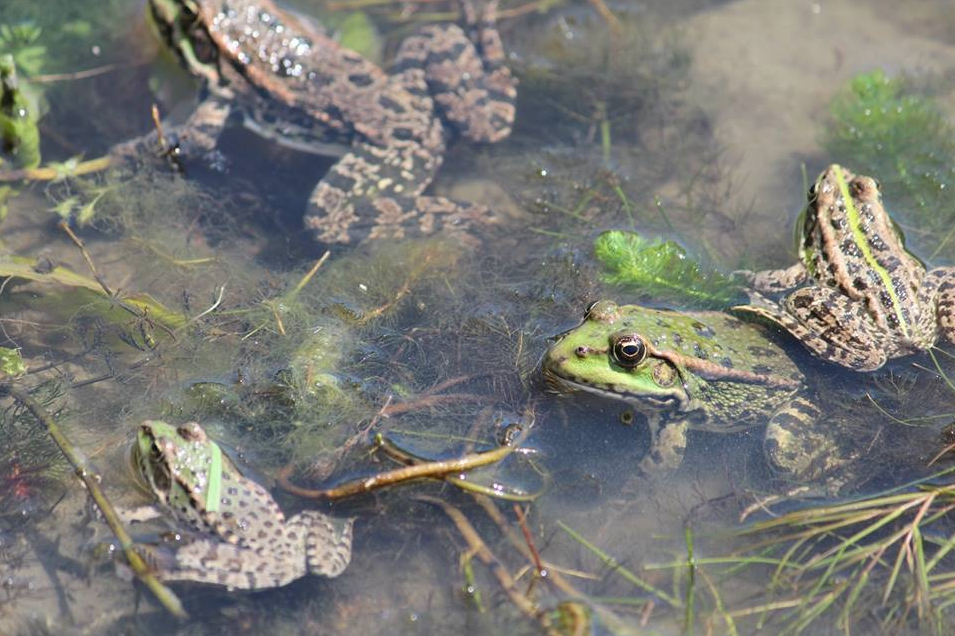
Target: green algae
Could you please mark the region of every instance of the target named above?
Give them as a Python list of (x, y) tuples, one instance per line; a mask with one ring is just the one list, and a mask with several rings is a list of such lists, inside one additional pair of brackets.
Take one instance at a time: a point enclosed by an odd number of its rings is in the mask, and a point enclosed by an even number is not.
[(654, 302), (683, 304), (701, 308), (725, 308), (738, 294), (738, 285), (728, 276), (716, 270), (706, 268), (689, 257), (684, 249), (673, 241), (656, 239), (649, 240), (636, 233), (621, 231), (607, 231), (598, 236), (594, 243), (595, 255), (604, 267), (603, 280), (609, 284), (637, 292), (641, 297), (652, 298)]

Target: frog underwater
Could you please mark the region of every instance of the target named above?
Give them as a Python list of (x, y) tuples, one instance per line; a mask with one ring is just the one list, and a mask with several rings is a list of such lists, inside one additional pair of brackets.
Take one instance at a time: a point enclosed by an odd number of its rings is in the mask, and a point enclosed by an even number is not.
[[(190, 72), (202, 80), (204, 99), (184, 124), (169, 131), (176, 151), (188, 156), (207, 156), (230, 119), (238, 119), (253, 132), (289, 147), (321, 154), (344, 154), (318, 182), (309, 199), (304, 225), (320, 243), (347, 243), (369, 239), (431, 234), (442, 229), (465, 230), (473, 224), (497, 222), (494, 215), (486, 206), (422, 194), (441, 165), (449, 142), (456, 137), (492, 144), (510, 134), (517, 86), (508, 68), (495, 22), (497, 1), (492, 0), (479, 15), (469, 0), (460, 0), (467, 28), (449, 24), (424, 26), (400, 45), (389, 74), (356, 52), (344, 48), (310, 22), (280, 9), (269, 0), (149, 0), (149, 9), (163, 42), (176, 52)], [(144, 147), (158, 142), (156, 132), (114, 147), (112, 155), (126, 159), (141, 155)]]
[(267, 490), (256, 482), (244, 477), (198, 423), (190, 422), (177, 427), (161, 421), (144, 421), (138, 431), (132, 454), (133, 462), (159, 504), (148, 510), (150, 518), (168, 515), (177, 525), (182, 538), (179, 542), (147, 546), (144, 555), (160, 579), (170, 581), (189, 581), (221, 585), (233, 589), (252, 590), (283, 586), (309, 573), (330, 577), (338, 576), (351, 561), (352, 519), (336, 519), (315, 510), (305, 510), (287, 519)]

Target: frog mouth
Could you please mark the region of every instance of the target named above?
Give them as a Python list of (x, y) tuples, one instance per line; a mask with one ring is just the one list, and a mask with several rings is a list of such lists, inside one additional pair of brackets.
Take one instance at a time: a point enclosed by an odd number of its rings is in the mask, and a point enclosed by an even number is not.
[(619, 390), (619, 387), (610, 388), (587, 383), (559, 375), (551, 369), (543, 367), (543, 375), (546, 383), (552, 392), (560, 394), (567, 394), (579, 391), (590, 393), (609, 399), (626, 402), (655, 410), (682, 410), (686, 408), (689, 401), (685, 392), (679, 391), (675, 388), (669, 391), (663, 391), (651, 395), (637, 393), (625, 390)]

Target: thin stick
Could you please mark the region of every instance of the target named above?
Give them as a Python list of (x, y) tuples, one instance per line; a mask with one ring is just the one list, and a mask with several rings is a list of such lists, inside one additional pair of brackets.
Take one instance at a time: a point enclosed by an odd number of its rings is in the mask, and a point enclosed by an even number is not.
[[(317, 490), (301, 488), (290, 481), (285, 471), (277, 476), (277, 480), (282, 488), (301, 497), (317, 499), (337, 499), (365, 493), (409, 480), (432, 477), (437, 478), (491, 464), (502, 460), (516, 450), (517, 446), (505, 446), (490, 451), (468, 454), (456, 459), (417, 464), (379, 473), (370, 477), (351, 481), (333, 488)], [(383, 443), (382, 435), (376, 435), (376, 445), (380, 447)]]
[(98, 282), (107, 296), (115, 299), (115, 295), (100, 275), (92, 259), (81, 240), (76, 235), (69, 226), (66, 221), (61, 221), (58, 225), (62, 231), (66, 233), (72, 241), (79, 249), (96, 281)]
[(524, 510), (521, 506), (514, 504), (515, 513), (518, 519), (519, 525), (532, 558), (535, 567), (539, 576), (544, 577), (544, 567), (534, 541), (533, 536), (527, 525), (526, 518), (526, 514)]
[(99, 483), (100, 479), (83, 456), (77, 452), (71, 443), (62, 433), (59, 427), (46, 410), (28, 395), (7, 384), (0, 384), (0, 394), (6, 393), (30, 411), (36, 419), (45, 426), (49, 434), (66, 458), (73, 466), (77, 475), (85, 485), (94, 501), (101, 511), (107, 523), (119, 542), (133, 571), (166, 609), (177, 618), (184, 619), (189, 618), (177, 596), (157, 579), (140, 556), (134, 549), (134, 543), (126, 531), (113, 507), (100, 488)]
[(109, 155), (99, 158), (81, 162), (68, 172), (61, 167), (42, 167), (8, 171), (0, 171), (0, 182), (31, 181), (54, 181), (67, 177), (74, 177), (103, 171), (113, 165), (113, 160)]

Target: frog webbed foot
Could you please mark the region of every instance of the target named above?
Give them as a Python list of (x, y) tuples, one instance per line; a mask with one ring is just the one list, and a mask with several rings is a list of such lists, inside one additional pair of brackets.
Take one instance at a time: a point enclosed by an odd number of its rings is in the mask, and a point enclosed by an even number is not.
[(291, 517), (286, 526), (293, 531), (305, 533), (305, 552), (307, 568), (310, 573), (331, 578), (338, 576), (346, 569), (351, 560), (353, 519), (334, 518), (317, 511), (308, 510)]

